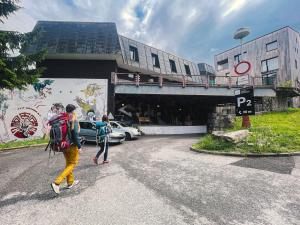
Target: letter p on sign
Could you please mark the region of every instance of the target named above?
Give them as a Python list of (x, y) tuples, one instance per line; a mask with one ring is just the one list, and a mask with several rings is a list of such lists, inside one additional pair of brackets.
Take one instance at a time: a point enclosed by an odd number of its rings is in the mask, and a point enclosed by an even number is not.
[(240, 105), (246, 102), (246, 98), (244, 97), (238, 97), (237, 99), (237, 103), (238, 107), (242, 106)]

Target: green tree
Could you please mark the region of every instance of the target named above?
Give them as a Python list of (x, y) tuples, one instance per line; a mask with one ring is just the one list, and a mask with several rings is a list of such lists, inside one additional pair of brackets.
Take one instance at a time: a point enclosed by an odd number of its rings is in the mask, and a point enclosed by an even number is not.
[[(35, 83), (42, 74), (43, 68), (36, 66), (36, 63), (41, 61), (44, 57), (45, 51), (27, 55), (25, 51), (29, 43), (33, 42), (39, 35), (39, 31), (37, 31), (26, 33), (21, 33), (14, 31), (6, 31), (0, 30), (0, 89), (7, 89), (11, 90), (15, 88), (19, 89), (23, 89), (29, 84)], [(7, 19), (9, 15), (15, 12), (22, 7), (18, 6), (19, 0), (0, 0), (0, 23), (4, 23), (3, 19), (6, 18)]]

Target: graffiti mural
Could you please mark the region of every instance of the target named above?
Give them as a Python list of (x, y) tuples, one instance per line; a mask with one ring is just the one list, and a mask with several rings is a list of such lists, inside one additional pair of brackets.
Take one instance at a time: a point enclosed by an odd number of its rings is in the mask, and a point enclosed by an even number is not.
[(91, 83), (93, 84), (88, 84), (85, 88), (80, 90), (80, 92), (84, 94), (82, 97), (78, 96), (76, 96), (75, 100), (81, 109), (83, 114), (88, 116), (89, 118), (92, 111), (95, 114), (92, 116), (98, 116), (101, 114), (105, 114), (105, 112), (104, 111), (100, 112), (99, 109), (97, 112), (97, 102), (102, 102), (102, 105), (105, 101), (104, 97), (106, 97), (106, 95), (103, 95), (102, 89), (101, 85), (100, 85), (96, 83)]
[(38, 83), (27, 87), (26, 91), (14, 90), (13, 92), (9, 91), (1, 91), (0, 96), (0, 142), (5, 142), (13, 140), (29, 138), (41, 137), (49, 132), (48, 119), (55, 113), (63, 109), (63, 107), (70, 103), (76, 106), (79, 119), (86, 119), (90, 117), (92, 111), (94, 117), (101, 117), (102, 115), (107, 113), (107, 91), (108, 81), (105, 79), (48, 79), (40, 79)]
[(14, 117), (11, 122), (11, 132), (18, 138), (27, 138), (34, 135), (38, 128), (38, 122), (36, 118), (31, 114), (26, 112), (22, 112), (15, 116)]

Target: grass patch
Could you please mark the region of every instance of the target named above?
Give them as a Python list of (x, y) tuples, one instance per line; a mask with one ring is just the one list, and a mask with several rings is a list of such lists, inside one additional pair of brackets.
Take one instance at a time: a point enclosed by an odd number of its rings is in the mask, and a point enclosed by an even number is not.
[[(215, 138), (211, 135), (207, 135), (201, 138), (199, 142), (192, 146), (196, 149), (203, 149), (215, 151), (222, 151), (229, 152), (227, 151), (247, 153), (274, 153), (293, 152), (300, 151), (300, 109), (288, 109), (287, 111), (281, 112), (272, 112), (260, 115), (250, 116), (251, 126), (249, 130), (251, 134), (247, 139), (237, 145), (221, 140)], [(233, 129), (227, 130), (230, 131), (241, 130), (242, 118), (238, 117), (235, 122)]]
[(223, 140), (216, 140), (212, 135), (208, 134), (209, 135), (204, 136), (200, 141), (192, 146), (193, 148), (198, 149), (212, 150), (219, 151), (228, 151), (232, 150), (233, 147), (234, 149), (234, 144), (231, 143)]
[(7, 148), (12, 148), (28, 146), (39, 144), (47, 144), (49, 140), (50, 139), (44, 138), (38, 138), (40, 139), (35, 139), (20, 141), (12, 141), (5, 143), (0, 143), (0, 151)]

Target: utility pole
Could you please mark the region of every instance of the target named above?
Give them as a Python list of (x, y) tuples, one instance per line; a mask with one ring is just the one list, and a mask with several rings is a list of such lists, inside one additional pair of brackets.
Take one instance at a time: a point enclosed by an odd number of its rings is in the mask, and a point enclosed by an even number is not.
[[(243, 38), (244, 38), (250, 34), (250, 29), (248, 28), (239, 28), (234, 34), (234, 39), (236, 40), (240, 40), (240, 49), (241, 63), (243, 60)], [(251, 126), (250, 118), (249, 115), (243, 115), (242, 118), (242, 127), (245, 128), (250, 128)], [(246, 88), (246, 85), (244, 85), (243, 88)]]

